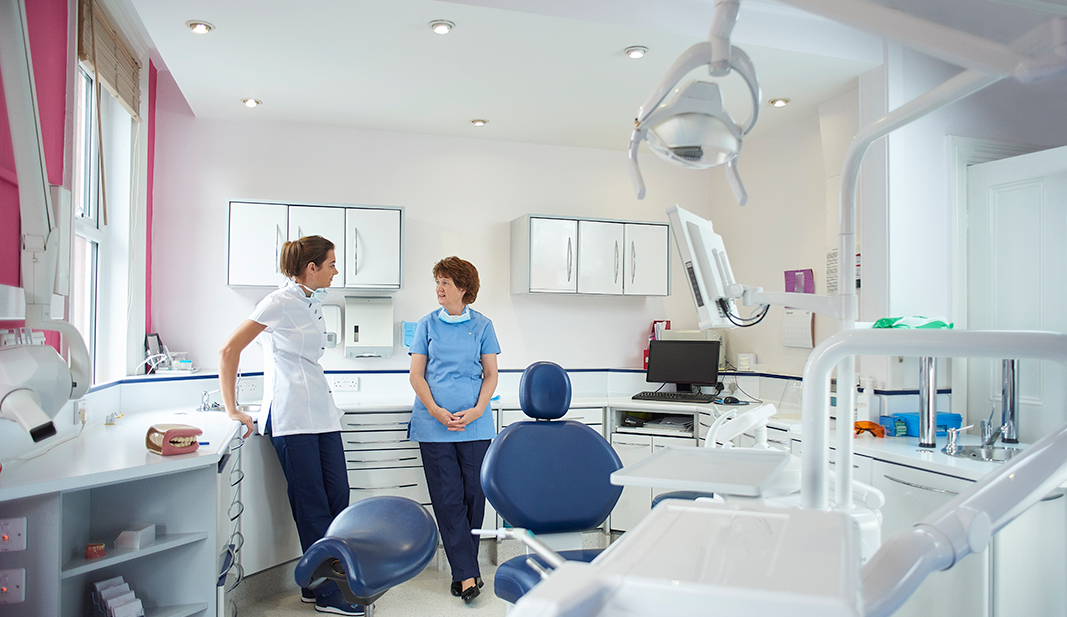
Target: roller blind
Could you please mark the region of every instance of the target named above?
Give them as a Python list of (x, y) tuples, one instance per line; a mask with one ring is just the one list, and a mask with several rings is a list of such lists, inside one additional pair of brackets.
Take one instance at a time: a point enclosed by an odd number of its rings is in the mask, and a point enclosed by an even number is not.
[(140, 102), (140, 64), (128, 45), (113, 25), (103, 7), (94, 0), (79, 0), (78, 19), (78, 56), (96, 75), (99, 82), (116, 98), (135, 120), (141, 120), (138, 113)]

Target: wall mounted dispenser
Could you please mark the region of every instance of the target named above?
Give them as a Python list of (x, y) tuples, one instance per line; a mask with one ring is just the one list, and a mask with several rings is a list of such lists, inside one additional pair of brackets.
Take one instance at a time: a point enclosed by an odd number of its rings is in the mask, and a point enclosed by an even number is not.
[(345, 358), (376, 357), (391, 357), (393, 349), (393, 307), (391, 298), (345, 297), (344, 342)]

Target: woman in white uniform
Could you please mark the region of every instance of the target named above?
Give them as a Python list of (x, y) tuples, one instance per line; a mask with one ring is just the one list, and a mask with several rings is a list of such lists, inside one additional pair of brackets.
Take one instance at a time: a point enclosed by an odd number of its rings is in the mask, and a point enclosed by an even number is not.
[(482, 460), (495, 433), (495, 425), (489, 405), (498, 380), (497, 354), (501, 352), (491, 320), (467, 306), (475, 301), (480, 286), (477, 270), (472, 264), (457, 257), (447, 257), (433, 266), (437, 298), (441, 307), (418, 321), (410, 350), (411, 359), (410, 380), (417, 397), (409, 426), (409, 439), (419, 442), (424, 471), (432, 504), (452, 574), (451, 593), (469, 603), (479, 595), (478, 539), (470, 531), (482, 527), (485, 499), (480, 482)]
[[(349, 488), (340, 429), (341, 414), (334, 401), (320, 361), (326, 346), (326, 330), (321, 308), (322, 298), (337, 272), (334, 245), (320, 236), (309, 236), (284, 244), (281, 254), (281, 270), (290, 280), (262, 300), (249, 317), (231, 335), (219, 353), (219, 376), (222, 397), (228, 416), (248, 426), (245, 438), (252, 432), (253, 419), (236, 408), (235, 384), (241, 352), (259, 336), (265, 352), (263, 408), (269, 410), (263, 433), (271, 437), (286, 477), (289, 501), (303, 551), (322, 538), (331, 522), (349, 503)], [(336, 583), (331, 581), (313, 590), (302, 589), (302, 600), (315, 603), (316, 611), (344, 615), (364, 615), (364, 607), (346, 603)]]

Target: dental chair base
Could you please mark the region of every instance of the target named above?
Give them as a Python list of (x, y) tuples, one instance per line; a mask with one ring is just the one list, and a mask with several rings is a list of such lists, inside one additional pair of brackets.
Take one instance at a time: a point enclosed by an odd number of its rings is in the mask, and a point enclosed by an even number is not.
[(366, 499), (351, 505), (338, 515), (328, 529), (325, 537), (314, 543), (298, 562), (295, 571), (296, 582), (302, 587), (314, 589), (329, 580), (336, 581), (347, 603), (365, 605), (369, 611), (372, 603), (393, 587), (418, 575), (434, 556), (438, 543), (438, 528), (429, 513), (418, 502), (402, 497), (384, 496)]

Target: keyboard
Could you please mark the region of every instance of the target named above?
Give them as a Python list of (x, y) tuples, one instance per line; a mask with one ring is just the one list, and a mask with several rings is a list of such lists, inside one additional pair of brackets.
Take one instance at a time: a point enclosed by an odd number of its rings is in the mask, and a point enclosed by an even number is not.
[(639, 400), (669, 402), (694, 403), (711, 403), (715, 400), (715, 396), (710, 394), (691, 392), (665, 392), (643, 391), (632, 396), (632, 400)]

